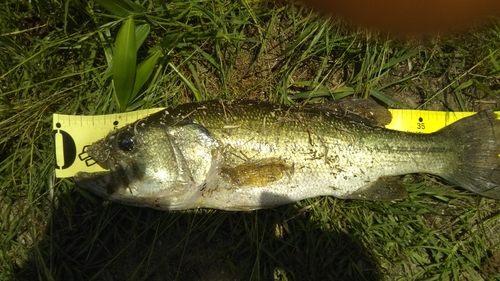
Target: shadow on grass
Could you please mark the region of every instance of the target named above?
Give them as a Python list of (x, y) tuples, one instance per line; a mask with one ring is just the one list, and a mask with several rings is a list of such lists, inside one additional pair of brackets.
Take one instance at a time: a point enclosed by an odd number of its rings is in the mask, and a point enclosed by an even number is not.
[(51, 279), (58, 280), (378, 280), (380, 276), (377, 266), (369, 250), (364, 248), (360, 242), (334, 226), (316, 222), (312, 219), (307, 207), (299, 210), (291, 204), (273, 209), (250, 212), (228, 212), (212, 210), (198, 210), (183, 212), (165, 212), (144, 208), (131, 207), (105, 202), (93, 196), (85, 198), (73, 190), (68, 194), (70, 205), (60, 205), (54, 212), (49, 230), (42, 241), (33, 251), (33, 258), (27, 261), (16, 277), (21, 280)]

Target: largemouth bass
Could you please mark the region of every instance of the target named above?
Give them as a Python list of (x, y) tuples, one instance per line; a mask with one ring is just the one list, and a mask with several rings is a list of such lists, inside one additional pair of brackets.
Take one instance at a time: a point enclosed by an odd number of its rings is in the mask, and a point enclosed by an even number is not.
[(250, 100), (226, 100), (183, 104), (154, 114), (113, 132), (88, 148), (87, 153), (110, 171), (95, 173), (79, 173), (74, 177), (77, 184), (107, 199), (131, 205), (149, 207), (164, 210), (181, 210), (195, 208), (211, 208), (227, 210), (249, 210), (272, 207), (318, 196), (334, 196), (338, 198), (385, 201), (406, 198), (406, 189), (396, 176), (411, 173), (426, 173), (436, 175), (464, 188), (484, 196), (500, 199), (500, 122), (493, 111), (484, 111), (456, 122), (433, 134), (414, 134), (384, 129), (380, 126), (391, 120), (388, 110), (366, 100), (353, 107), (332, 103), (304, 106), (290, 106)]

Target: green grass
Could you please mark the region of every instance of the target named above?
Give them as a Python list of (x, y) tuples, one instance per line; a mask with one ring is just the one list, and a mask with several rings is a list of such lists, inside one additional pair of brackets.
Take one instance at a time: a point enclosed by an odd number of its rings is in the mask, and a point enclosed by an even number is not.
[[(497, 201), (481, 198), (446, 185), (443, 180), (423, 175), (408, 175), (403, 178), (410, 192), (408, 199), (391, 203), (316, 198), (269, 210), (235, 213), (210, 210), (166, 212), (137, 208), (106, 202), (74, 186), (72, 179), (53, 179), (54, 161), (51, 121), (52, 113), (79, 114), (103, 114), (121, 111), (115, 99), (109, 64), (113, 57), (113, 45), (126, 14), (113, 13), (91, 1), (23, 1), (7, 0), (0, 13), (0, 279), (49, 280), (341, 280), (491, 280), (499, 277), (499, 261), (494, 258), (500, 249), (500, 209)], [(152, 29), (137, 53), (137, 63), (161, 49), (162, 56), (135, 98), (129, 102), (128, 109), (168, 106), (195, 100), (238, 98), (244, 97), (284, 103), (319, 102), (351, 96), (373, 98), (389, 107), (455, 110), (479, 110), (498, 106), (500, 24), (465, 34), (410, 42), (390, 40), (362, 30), (347, 29), (342, 23), (325, 20), (304, 8), (264, 1), (137, 1), (145, 10), (134, 15), (135, 25), (148, 24)]]

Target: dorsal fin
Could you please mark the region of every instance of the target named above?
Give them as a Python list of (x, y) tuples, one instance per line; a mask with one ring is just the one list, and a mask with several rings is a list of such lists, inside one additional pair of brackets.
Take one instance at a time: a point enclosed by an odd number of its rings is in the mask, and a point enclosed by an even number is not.
[(377, 127), (382, 127), (390, 123), (392, 119), (392, 115), (388, 109), (380, 105), (371, 99), (344, 99), (336, 101), (332, 101), (320, 104), (310, 105), (314, 108), (328, 111), (340, 117), (370, 126)]

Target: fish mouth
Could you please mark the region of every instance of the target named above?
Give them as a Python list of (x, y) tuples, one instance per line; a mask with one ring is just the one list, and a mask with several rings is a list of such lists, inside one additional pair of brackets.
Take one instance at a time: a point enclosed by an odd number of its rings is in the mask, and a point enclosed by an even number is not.
[(79, 186), (95, 193), (106, 198), (108, 198), (118, 191), (124, 187), (128, 186), (128, 178), (125, 171), (121, 165), (115, 161), (112, 157), (108, 157), (106, 161), (102, 162), (96, 162), (107, 171), (88, 173), (90, 172), (80, 172), (75, 175), (74, 178), (75, 183)]
[(111, 145), (106, 145), (106, 141), (109, 137), (105, 138), (107, 139), (97, 141), (88, 147), (86, 151), (87, 155), (95, 161), (95, 163), (104, 169), (115, 173), (116, 167), (116, 162), (111, 155)]
[(106, 139), (100, 140), (98, 141), (89, 146), (86, 151), (88, 155), (98, 163), (101, 165), (106, 162), (111, 158), (110, 155), (112, 147), (110, 147), (107, 143), (108, 137), (104, 138)]
[(100, 151), (94, 148), (98, 146), (95, 144), (88, 148), (88, 155), (95, 160), (97, 164), (107, 171), (99, 172), (79, 172), (74, 176), (74, 180), (77, 185), (88, 190), (90, 190), (101, 196), (108, 197), (112, 194), (117, 185), (116, 179), (120, 178), (115, 175), (120, 173), (121, 166), (109, 155), (109, 151)]
[(102, 172), (96, 172), (92, 173), (84, 172), (78, 172), (74, 177), (75, 182), (78, 186), (91, 191), (96, 194), (105, 198), (109, 198), (109, 191), (112, 185), (113, 179), (112, 173), (108, 171)]

